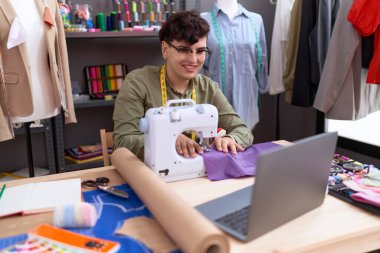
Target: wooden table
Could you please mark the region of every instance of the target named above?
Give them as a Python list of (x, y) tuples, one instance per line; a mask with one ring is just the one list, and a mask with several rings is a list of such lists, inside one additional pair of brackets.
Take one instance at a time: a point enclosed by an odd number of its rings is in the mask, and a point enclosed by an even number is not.
[[(320, 207), (248, 243), (243, 243), (229, 237), (232, 252), (239, 252), (243, 253), (254, 252), (262, 253), (269, 252), (324, 252), (366, 252), (380, 248), (380, 217), (373, 215), (346, 203), (331, 196), (327, 195), (324, 204)], [(205, 178), (193, 179), (169, 183), (170, 187), (193, 206), (242, 188), (253, 183), (252, 178), (234, 179), (212, 182)], [(111, 184), (116, 185), (125, 183), (113, 166), (51, 175), (7, 182), (7, 187), (28, 183), (72, 178), (91, 179), (101, 176), (109, 177)], [(41, 223), (47, 223), (52, 224), (52, 213), (24, 216), (16, 216), (0, 219), (0, 237), (2, 238), (23, 233)]]

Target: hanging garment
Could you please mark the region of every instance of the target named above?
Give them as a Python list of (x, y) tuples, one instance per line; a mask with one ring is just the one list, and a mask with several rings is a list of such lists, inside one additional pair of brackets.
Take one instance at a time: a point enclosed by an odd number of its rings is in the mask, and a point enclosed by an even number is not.
[(283, 75), (285, 68), (286, 60), (286, 49), (288, 45), (289, 28), (289, 24), (291, 15), (291, 11), (295, 0), (277, 0), (272, 36), (271, 49), (269, 70), (269, 76), (268, 80), (269, 92), (271, 95), (275, 95), (284, 92), (285, 90), (283, 79)]
[(354, 0), (347, 0), (342, 2), (337, 18), (329, 46), (326, 60), (318, 89), (314, 103), (315, 108), (325, 113), (325, 117), (329, 119), (346, 120), (356, 120), (364, 117), (370, 113), (380, 110), (380, 103), (378, 103), (378, 98), (380, 94), (379, 86), (363, 85), (365, 78), (366, 70), (361, 68), (361, 37), (352, 25), (347, 19), (347, 15)]
[(375, 33), (374, 44), (374, 52), (373, 57), (371, 61), (367, 78), (367, 83), (380, 84), (380, 0), (356, 0), (353, 4), (348, 14), (348, 19), (362, 36), (368, 36)]
[(370, 63), (372, 59), (374, 52), (374, 35), (369, 35), (371, 36), (367, 36), (363, 37), (362, 35), (362, 68), (364, 68), (369, 69)]
[(291, 104), (294, 81), (294, 78), (298, 48), (299, 38), (301, 26), (300, 27), (301, 22), (302, 0), (295, 0), (291, 13), (290, 22), (289, 24), (288, 43), (286, 50), (286, 58), (285, 67), (283, 75), (283, 79), (285, 90), (285, 101)]
[(325, 60), (332, 31), (340, 5), (340, 0), (311, 0), (309, 1), (303, 1), (302, 7), (301, 28), (298, 49), (293, 90), (291, 104), (299, 106), (308, 107), (313, 105), (315, 96), (317, 91), (321, 73)]
[[(27, 116), (33, 113), (34, 109), (32, 95), (31, 83), (32, 81), (29, 55), (27, 47), (22, 40), (22, 36), (16, 36), (13, 34), (9, 39), (9, 34), (13, 23), (17, 16), (11, 0), (2, 0), (0, 3), (0, 45), (2, 56), (4, 82), (1, 84), (4, 92), (0, 92), (0, 102), (2, 113), (0, 113), (0, 125), (3, 131), (3, 126), (14, 116)], [(65, 36), (62, 22), (57, 3), (55, 0), (34, 0), (41, 17), (41, 24), (47, 28), (46, 37), (50, 75), (52, 79), (54, 94), (45, 94), (55, 98), (56, 107), (64, 109), (65, 121), (67, 123), (76, 122), (72, 95), (67, 52)], [(0, 132), (0, 141), (4, 141), (12, 138), (12, 129), (7, 128), (9, 130)], [(7, 103), (9, 106), (9, 112), (4, 108)], [(6, 48), (10, 38), (10, 49)]]
[(258, 104), (259, 92), (264, 93), (268, 91), (267, 76), (267, 51), (264, 27), (262, 17), (258, 14), (248, 11), (238, 3), (238, 14), (230, 21), (227, 15), (216, 4), (211, 12), (201, 15), (210, 25), (210, 32), (208, 36), (208, 46), (212, 51), (212, 55), (205, 61), (204, 68), (204, 73), (217, 82), (230, 103), (242, 119), (248, 128), (252, 129), (259, 120), (259, 109)]

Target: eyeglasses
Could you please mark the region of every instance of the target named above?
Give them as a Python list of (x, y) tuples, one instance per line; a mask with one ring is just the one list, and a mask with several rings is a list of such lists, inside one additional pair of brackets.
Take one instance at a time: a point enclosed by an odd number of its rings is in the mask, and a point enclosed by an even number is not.
[[(189, 57), (195, 52), (189, 47), (181, 46), (177, 47), (171, 44), (170, 42), (166, 41), (165, 41), (169, 46), (173, 48), (181, 55), (188, 57)], [(210, 49), (207, 47), (203, 47), (205, 48), (199, 48), (195, 50), (196, 55), (198, 60), (204, 60), (208, 58), (211, 54), (212, 53)]]

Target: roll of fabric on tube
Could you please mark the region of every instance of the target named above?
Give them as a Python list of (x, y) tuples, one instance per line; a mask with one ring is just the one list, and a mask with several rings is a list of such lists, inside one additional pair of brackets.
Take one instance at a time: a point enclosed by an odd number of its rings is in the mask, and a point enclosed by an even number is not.
[(68, 228), (85, 228), (92, 227), (96, 224), (97, 218), (97, 213), (95, 208), (92, 204), (84, 202), (76, 204), (65, 205), (54, 208), (54, 218), (53, 222), (54, 226)]

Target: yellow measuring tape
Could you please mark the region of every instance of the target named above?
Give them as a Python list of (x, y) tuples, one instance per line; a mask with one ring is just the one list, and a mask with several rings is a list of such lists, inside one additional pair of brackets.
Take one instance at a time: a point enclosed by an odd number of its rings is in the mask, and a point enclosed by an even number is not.
[[(168, 98), (167, 97), (166, 81), (165, 76), (166, 69), (166, 65), (165, 64), (161, 66), (160, 73), (160, 81), (162, 100), (162, 106), (165, 107)], [(192, 94), (192, 99), (196, 104), (196, 94), (194, 86), (193, 85)], [(191, 139), (194, 140), (195, 140), (195, 133), (193, 130), (191, 134)]]

